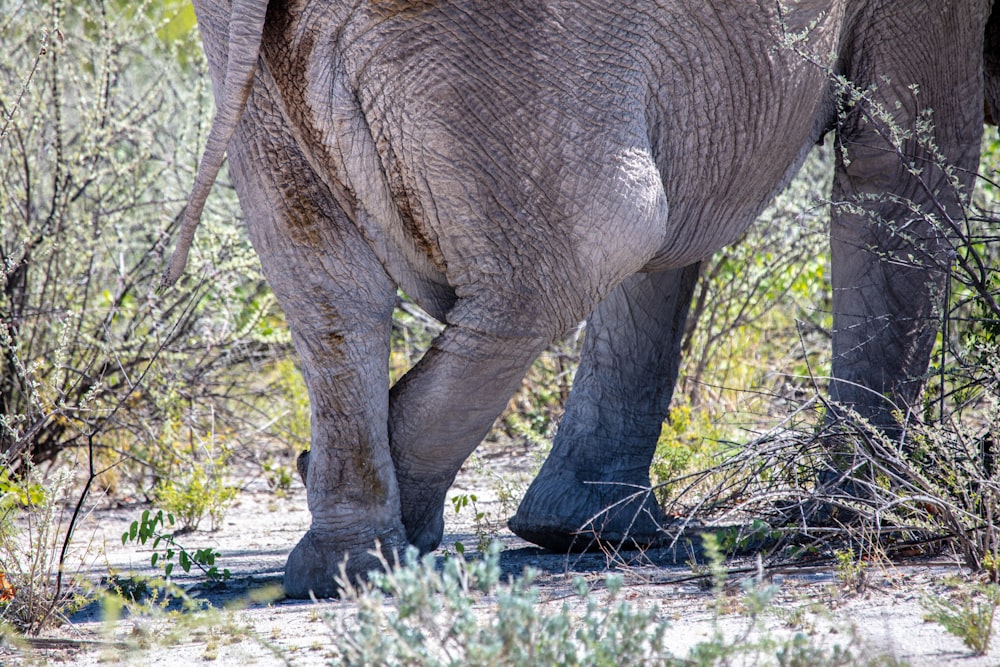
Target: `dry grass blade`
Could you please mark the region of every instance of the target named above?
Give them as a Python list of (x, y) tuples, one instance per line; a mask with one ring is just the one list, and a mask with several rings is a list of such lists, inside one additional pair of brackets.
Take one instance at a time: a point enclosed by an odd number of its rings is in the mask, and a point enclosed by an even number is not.
[[(734, 547), (757, 550), (763, 548), (773, 560), (806, 553), (830, 556), (845, 544), (864, 543), (892, 555), (913, 555), (951, 547), (971, 569), (985, 570), (995, 579), (997, 570), (998, 529), (996, 523), (1000, 493), (997, 475), (981, 454), (990, 430), (971, 435), (958, 418), (929, 425), (910, 420), (894, 439), (849, 411), (826, 403), (816, 395), (777, 428), (766, 432), (711, 468), (683, 477), (684, 486), (665, 508), (669, 516), (678, 517), (676, 524), (664, 528), (676, 541), (698, 518), (713, 526), (731, 526)], [(997, 424), (995, 417), (986, 420), (986, 424)], [(679, 480), (670, 480), (677, 489)]]

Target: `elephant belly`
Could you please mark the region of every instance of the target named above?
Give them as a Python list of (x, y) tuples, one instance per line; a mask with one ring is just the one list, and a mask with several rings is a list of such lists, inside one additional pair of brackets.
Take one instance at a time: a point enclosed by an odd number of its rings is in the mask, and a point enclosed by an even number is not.
[[(827, 72), (807, 61), (804, 53), (828, 54), (834, 52), (842, 10), (838, 3), (805, 1), (797, 4), (781, 19), (770, 12), (774, 7), (754, 2), (712, 3), (666, 3), (665, 12), (669, 15), (655, 41), (651, 108), (648, 114), (648, 132), (655, 161), (660, 172), (669, 207), (664, 242), (646, 269), (680, 267), (707, 258), (715, 251), (738, 240), (765, 207), (791, 181), (812, 146), (834, 119), (835, 111)], [(780, 45), (784, 29), (807, 36), (793, 49)]]
[[(689, 197), (678, 195), (672, 199), (668, 198), (670, 214), (667, 221), (663, 245), (642, 269), (646, 271), (680, 268), (705, 259), (724, 247), (737, 242), (768, 205), (790, 182), (801, 167), (813, 145), (812, 133), (803, 138), (798, 153), (787, 156), (784, 171), (776, 173), (773, 163), (764, 167), (750, 167), (733, 174), (732, 181), (723, 187), (707, 188), (703, 196)], [(770, 158), (762, 155), (757, 159), (762, 162)]]

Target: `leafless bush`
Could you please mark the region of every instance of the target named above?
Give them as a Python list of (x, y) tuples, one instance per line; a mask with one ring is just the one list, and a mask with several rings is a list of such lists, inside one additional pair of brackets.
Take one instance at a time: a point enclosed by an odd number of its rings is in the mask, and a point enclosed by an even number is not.
[[(0, 456), (3, 471), (0, 496), (33, 481), (50, 500), (58, 487), (74, 497), (66, 521), (54, 521), (34, 502), (3, 505), (7, 528), (12, 515), (36, 532), (19, 552), (9, 530), (0, 539), (0, 573), (16, 592), (4, 605), (4, 618), (31, 632), (53, 621), (72, 590), (67, 564), (75, 529), (89, 493), (99, 484), (112, 491), (124, 474), (134, 483), (129, 491), (150, 496), (158, 479), (170, 478), (191, 459), (198, 459), (200, 434), (211, 433), (233, 444), (257, 438), (279, 418), (268, 411), (278, 400), (265, 401), (266, 382), (247, 382), (247, 368), (261, 369), (290, 350), (288, 335), (239, 224), (234, 191), (218, 188), (204, 219), (211, 233), (201, 235), (189, 278), (173, 290), (157, 293), (165, 246), (182, 210), (213, 107), (190, 7), (175, 0), (134, 5), (87, 0), (80, 2), (5, 3), (0, 0), (0, 28), (5, 54), (0, 64)], [(58, 459), (77, 459), (72, 478), (57, 486), (51, 467)]]
[[(70, 579), (76, 572), (62, 551), (65, 527), (62, 509), (70, 491), (71, 475), (64, 470), (43, 488), (38, 482), (40, 477), (32, 468), (20, 484), (12, 486), (6, 478), (0, 486), (0, 572), (3, 576), (5, 590), (0, 595), (0, 622), (8, 624), (24, 634), (35, 635), (50, 626), (59, 624), (82, 601), (78, 592), (61, 585), (64, 571)], [(16, 513), (22, 520), (15, 522), (12, 515)], [(82, 559), (73, 559), (77, 566), (82, 565)]]
[(1, 24), (6, 56), (0, 64), (0, 219), (0, 453), (9, 467), (18, 470), (29, 457), (34, 463), (52, 462), (61, 451), (95, 447), (102, 453), (101, 468), (125, 458), (144, 464), (165, 463), (176, 457), (161, 450), (182, 447), (191, 429), (205, 432), (239, 412), (254, 409), (260, 400), (235, 367), (262, 362), (287, 348), (287, 338), (238, 225), (234, 193), (216, 199), (206, 220), (213, 228), (197, 251), (198, 273), (176, 289), (156, 294), (165, 245), (182, 205), (212, 108), (192, 22), (185, 31), (177, 29), (179, 2), (127, 11), (101, 2), (60, 3), (17, 3)]

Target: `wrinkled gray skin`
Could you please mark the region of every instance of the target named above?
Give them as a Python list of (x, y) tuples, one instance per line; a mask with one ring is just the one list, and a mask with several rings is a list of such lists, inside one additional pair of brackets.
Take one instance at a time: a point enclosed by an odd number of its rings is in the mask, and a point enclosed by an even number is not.
[[(700, 261), (736, 239), (794, 174), (810, 146), (835, 129), (838, 155), (833, 200), (889, 193), (909, 198), (940, 217), (958, 213), (956, 195), (916, 142), (904, 139), (901, 160), (861, 109), (845, 109), (825, 66), (865, 89), (907, 129), (918, 112), (932, 107), (936, 144), (968, 188), (977, 165), (984, 106), (983, 45), (990, 0), (785, 0), (781, 14), (774, 0), (487, 0), (274, 0), (263, 21), (262, 0), (194, 1), (220, 109), (168, 281), (181, 274), (187, 245), (229, 137), (230, 170), (263, 268), (289, 322), (311, 397), (313, 433), (306, 479), (312, 526), (288, 558), (284, 587), (290, 596), (335, 595), (334, 575), (346, 555), (348, 575), (357, 576), (376, 564), (369, 553), (377, 539), (388, 552), (410, 543), (429, 551), (442, 540), (444, 497), (460, 465), (483, 438), (539, 351), (585, 317), (588, 323), (583, 359), (551, 454), (509, 525), (516, 533), (547, 548), (567, 548), (582, 526), (604, 539), (654, 544), (663, 517), (651, 498), (623, 501), (648, 481), (649, 464), (677, 377), (680, 338)], [(835, 328), (832, 397), (891, 427), (890, 407), (916, 405), (929, 355), (944, 272), (911, 265), (946, 266), (951, 250), (944, 234), (883, 197), (859, 210), (835, 209), (832, 222)], [(447, 326), (418, 365), (390, 389), (387, 370), (391, 315), (398, 287)], [(907, 228), (909, 242), (869, 221), (869, 213)], [(921, 166), (921, 181), (906, 171), (906, 161)]]

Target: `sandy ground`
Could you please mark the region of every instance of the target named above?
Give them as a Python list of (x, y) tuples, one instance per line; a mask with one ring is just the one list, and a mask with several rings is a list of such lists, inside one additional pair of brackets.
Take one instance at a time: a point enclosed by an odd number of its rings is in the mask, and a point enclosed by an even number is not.
[[(253, 482), (242, 492), (217, 532), (197, 531), (181, 538), (188, 548), (213, 547), (221, 553), (217, 564), (232, 571), (232, 579), (223, 586), (208, 586), (194, 576), (178, 576), (175, 581), (222, 611), (206, 626), (166, 619), (125, 618), (113, 624), (102, 623), (100, 607), (94, 604), (73, 616), (70, 623), (50, 632), (33, 647), (0, 646), (0, 665), (40, 664), (89, 665), (115, 664), (176, 666), (209, 662), (219, 665), (328, 664), (338, 639), (326, 618), (331, 614), (351, 614), (350, 603), (338, 601), (250, 601), (251, 594), (279, 584), (286, 556), (308, 525), (304, 489), (297, 483), (286, 497), (277, 497), (261, 482)], [(923, 621), (922, 596), (942, 594), (945, 579), (962, 575), (961, 569), (938, 558), (935, 563), (913, 563), (871, 567), (868, 587), (862, 594), (846, 594), (833, 567), (790, 569), (772, 573), (772, 582), (780, 587), (777, 608), (765, 617), (766, 626), (780, 638), (804, 631), (816, 644), (850, 646), (855, 655), (889, 655), (904, 664), (919, 666), (959, 665), (969, 667), (1000, 665), (1000, 657), (972, 657), (959, 638), (949, 635), (940, 625)], [(503, 486), (492, 471), (503, 470), (503, 480), (519, 479), (530, 466), (529, 454), (521, 450), (481, 455), (461, 472), (451, 494), (475, 494), (477, 508), (492, 525), (483, 528), (502, 542), (501, 564), (505, 572), (520, 573), (527, 565), (541, 571), (537, 581), (543, 601), (570, 599), (571, 580), (580, 574), (594, 582), (596, 590), (610, 566), (602, 553), (567, 557), (544, 552), (513, 536), (501, 523), (511, 503), (500, 502)], [(688, 577), (692, 573), (683, 556), (664, 552), (649, 553), (648, 560), (617, 568), (626, 581), (625, 597), (635, 604), (657, 605), (670, 623), (670, 645), (675, 656), (683, 656), (696, 643), (709, 639), (718, 628), (730, 637), (738, 637), (748, 625), (736, 592), (719, 617), (717, 600)], [(155, 573), (149, 566), (150, 549), (121, 544), (121, 535), (144, 508), (139, 506), (101, 508), (90, 513), (77, 535), (92, 536), (85, 576), (97, 584), (113, 570), (124, 576)], [(475, 513), (468, 507), (455, 514), (449, 503), (444, 550), (454, 552), (456, 540), (473, 552), (477, 541)], [(119, 647), (122, 641), (148, 638), (150, 648), (126, 651)], [(818, 602), (825, 611), (814, 612)]]

